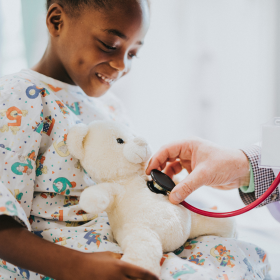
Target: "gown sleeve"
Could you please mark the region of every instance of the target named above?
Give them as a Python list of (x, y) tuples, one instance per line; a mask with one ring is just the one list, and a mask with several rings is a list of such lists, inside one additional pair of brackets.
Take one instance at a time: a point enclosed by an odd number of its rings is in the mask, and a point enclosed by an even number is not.
[(0, 215), (7, 215), (12, 217), (30, 230), (31, 230), (29, 219), (35, 186), (34, 187), (36, 172), (36, 159), (38, 155), (42, 134), (43, 124), (43, 106), (41, 96), (45, 89), (38, 87), (28, 80), (8, 76), (0, 79)]

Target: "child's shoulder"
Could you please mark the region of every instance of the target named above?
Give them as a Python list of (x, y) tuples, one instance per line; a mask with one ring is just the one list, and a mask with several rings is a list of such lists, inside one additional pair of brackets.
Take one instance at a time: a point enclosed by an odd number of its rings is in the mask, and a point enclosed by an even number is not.
[(38, 78), (37, 80), (32, 74), (32, 70), (26, 69), (24, 69), (20, 71), (19, 72), (10, 74), (0, 77), (0, 83), (2, 86), (8, 84), (15, 83), (19, 83), (23, 81), (27, 83), (31, 84), (35, 82), (38, 82)]
[(33, 99), (37, 97), (37, 92), (41, 92), (39, 90), (39, 80), (32, 76), (29, 72), (31, 70), (23, 70), (17, 73), (7, 75), (0, 78), (0, 93), (1, 93), (0, 97), (4, 97), (6, 94), (10, 95), (12, 94), (17, 95), (21, 95), (24, 91), (28, 97)]

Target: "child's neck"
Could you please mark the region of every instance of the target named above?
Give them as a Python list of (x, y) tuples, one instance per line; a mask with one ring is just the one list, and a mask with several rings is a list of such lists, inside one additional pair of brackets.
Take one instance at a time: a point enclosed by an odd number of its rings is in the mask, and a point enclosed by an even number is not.
[(39, 62), (34, 66), (31, 69), (46, 76), (50, 77), (68, 84), (75, 85), (75, 84), (68, 74), (60, 60), (58, 56), (51, 45), (52, 44), (49, 44), (43, 56)]

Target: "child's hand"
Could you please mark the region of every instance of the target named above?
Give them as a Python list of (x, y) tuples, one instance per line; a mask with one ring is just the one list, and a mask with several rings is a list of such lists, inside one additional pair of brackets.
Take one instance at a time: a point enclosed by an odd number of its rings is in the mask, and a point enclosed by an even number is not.
[(190, 140), (178, 142), (164, 146), (152, 157), (146, 172), (148, 175), (154, 169), (164, 170), (166, 174), (172, 178), (172, 176), (179, 173), (184, 168), (188, 171), (189, 175), (173, 189), (169, 197), (170, 201), (175, 204), (178, 204), (194, 191), (204, 185), (210, 186), (221, 189), (231, 189), (249, 185), (250, 176), (249, 167), (249, 161), (245, 154), (240, 150), (226, 149), (213, 144), (210, 142), (198, 138)]
[(120, 260), (121, 255), (110, 252), (92, 253), (84, 253), (58, 245), (43, 239), (35, 235), (24, 228), (12, 218), (1, 214), (0, 219), (0, 258), (5, 260), (17, 266), (60, 280), (115, 280), (133, 279), (154, 280), (158, 280), (158, 278), (143, 268), (130, 264)]
[(99, 253), (84, 253), (82, 257), (78, 260), (76, 265), (71, 269), (66, 277), (62, 279), (56, 279), (59, 280), (74, 280), (78, 279), (87, 280), (123, 280), (132, 279), (155, 280), (159, 279), (154, 275), (148, 271), (142, 268), (128, 263), (120, 260), (122, 255), (110, 252), (101, 252)]

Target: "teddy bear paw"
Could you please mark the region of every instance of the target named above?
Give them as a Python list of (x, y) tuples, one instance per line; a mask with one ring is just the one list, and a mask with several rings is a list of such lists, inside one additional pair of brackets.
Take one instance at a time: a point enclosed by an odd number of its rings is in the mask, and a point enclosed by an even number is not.
[(81, 208), (88, 213), (92, 214), (96, 214), (95, 215), (105, 210), (109, 205), (110, 201), (108, 197), (106, 195), (102, 194), (89, 195), (83, 192), (81, 195), (79, 205), (80, 203)]
[(159, 260), (154, 260), (150, 258), (142, 258), (144, 259), (139, 258), (139, 254), (137, 257), (130, 257), (125, 254), (124, 254), (121, 259), (121, 260), (132, 264), (143, 268), (149, 271), (158, 276), (160, 276), (161, 267), (158, 261)]

